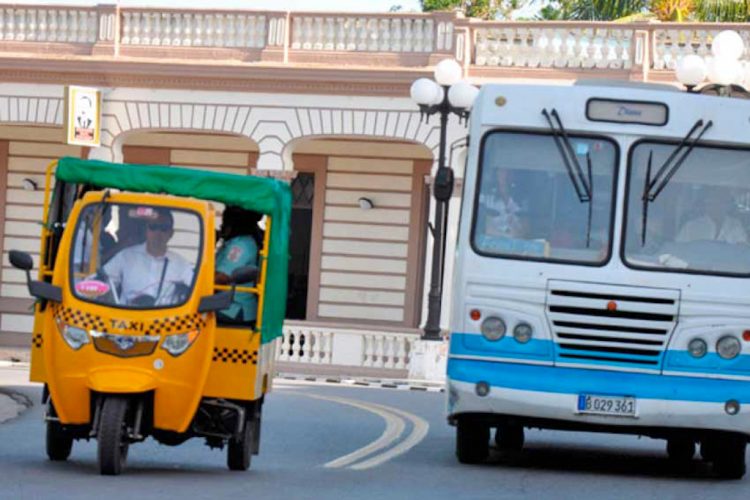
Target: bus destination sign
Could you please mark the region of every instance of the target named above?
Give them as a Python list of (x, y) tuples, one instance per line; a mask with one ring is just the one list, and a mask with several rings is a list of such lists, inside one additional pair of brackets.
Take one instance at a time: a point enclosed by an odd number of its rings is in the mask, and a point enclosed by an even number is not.
[(637, 101), (615, 100), (599, 98), (592, 98), (587, 101), (586, 115), (589, 120), (619, 123), (639, 124), (657, 126), (662, 126), (666, 124), (668, 120), (668, 108), (665, 103)]

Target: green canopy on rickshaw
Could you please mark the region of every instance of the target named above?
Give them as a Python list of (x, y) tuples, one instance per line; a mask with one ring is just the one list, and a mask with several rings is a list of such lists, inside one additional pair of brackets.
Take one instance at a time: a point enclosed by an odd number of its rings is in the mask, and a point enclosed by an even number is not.
[(113, 188), (125, 191), (173, 195), (220, 202), (226, 205), (233, 205), (268, 215), (272, 218), (262, 322), (262, 342), (267, 343), (281, 335), (287, 300), (288, 246), (292, 200), (290, 187), (287, 183), (275, 179), (195, 170), (169, 166), (122, 164), (66, 157), (59, 160), (55, 177), (67, 183), (89, 184), (102, 188)]

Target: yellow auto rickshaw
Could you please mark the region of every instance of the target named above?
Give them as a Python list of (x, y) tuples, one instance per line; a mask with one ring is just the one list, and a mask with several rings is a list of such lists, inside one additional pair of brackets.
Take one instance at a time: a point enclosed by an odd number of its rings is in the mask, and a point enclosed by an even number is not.
[[(46, 451), (50, 460), (67, 460), (75, 439), (97, 438), (100, 474), (118, 475), (124, 466), (130, 444), (152, 437), (162, 444), (177, 445), (192, 437), (204, 438), (209, 447), (227, 448), (227, 466), (233, 470), (248, 470), (252, 455), (259, 452), (261, 411), (265, 395), (271, 390), (276, 340), (280, 337), (286, 304), (289, 223), (292, 197), (287, 183), (267, 178), (249, 177), (160, 166), (128, 165), (64, 158), (48, 167), (38, 279), (31, 279), (32, 257), (24, 252), (10, 251), (11, 264), (26, 271), (30, 294), (36, 298), (31, 358), (31, 380), (43, 383), (46, 412)], [(225, 286), (215, 285), (216, 215), (212, 201), (264, 214), (266, 222), (256, 266), (242, 266), (234, 270)], [(240, 292), (258, 297), (256, 321), (224, 324), (217, 320)]]

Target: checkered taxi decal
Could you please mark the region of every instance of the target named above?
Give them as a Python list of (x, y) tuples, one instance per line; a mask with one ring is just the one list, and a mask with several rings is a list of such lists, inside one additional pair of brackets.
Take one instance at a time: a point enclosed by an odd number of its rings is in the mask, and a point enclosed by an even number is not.
[(243, 349), (242, 350), (234, 348), (233, 349), (227, 348), (214, 347), (213, 361), (216, 362), (231, 363), (235, 364), (238, 363), (245, 364), (252, 363), (253, 365), (257, 365), (258, 357), (258, 350), (250, 352), (250, 351)]
[(92, 329), (100, 332), (107, 333), (108, 331), (106, 324), (103, 318), (84, 311), (58, 306), (54, 310), (54, 316), (56, 320), (66, 324), (81, 328), (88, 331), (92, 330)]
[(197, 313), (188, 315), (163, 318), (154, 321), (146, 328), (145, 335), (153, 335), (164, 334), (168, 335), (174, 333), (184, 333), (203, 328), (206, 322), (204, 315)]

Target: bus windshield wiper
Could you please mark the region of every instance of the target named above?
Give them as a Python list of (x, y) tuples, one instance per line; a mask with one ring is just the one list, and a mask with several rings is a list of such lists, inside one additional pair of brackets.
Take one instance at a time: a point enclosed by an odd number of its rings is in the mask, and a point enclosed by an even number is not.
[[(587, 249), (590, 245), (590, 241), (592, 218), (593, 180), (591, 156), (589, 152), (586, 153), (587, 169), (587, 176), (585, 175), (571, 144), (566, 131), (556, 110), (553, 108), (549, 113), (545, 108), (541, 111), (547, 121), (557, 148), (565, 166), (569, 177), (580, 202), (583, 203), (588, 203), (588, 219), (586, 235), (586, 243)], [(555, 119), (556, 125), (551, 119)]]
[[(553, 134), (553, 138), (566, 168), (571, 181), (578, 197), (580, 202), (589, 202), (591, 198), (591, 189), (585, 178), (582, 168), (573, 149), (565, 129), (556, 110), (552, 109), (551, 113), (543, 108), (542, 113), (546, 119)], [(552, 118), (557, 122), (557, 126), (553, 123)]]
[[(677, 172), (694, 148), (697, 143), (713, 124), (710, 120), (704, 125), (703, 120), (698, 120), (692, 127), (678, 145), (661, 166), (653, 178), (651, 177), (653, 154), (653, 150), (649, 152), (649, 155), (646, 174), (642, 196), (642, 214), (641, 241), (643, 247), (645, 245), (647, 224), (648, 220), (648, 207), (650, 203), (654, 202), (659, 195)], [(692, 138), (694, 133), (702, 127), (695, 138)]]

